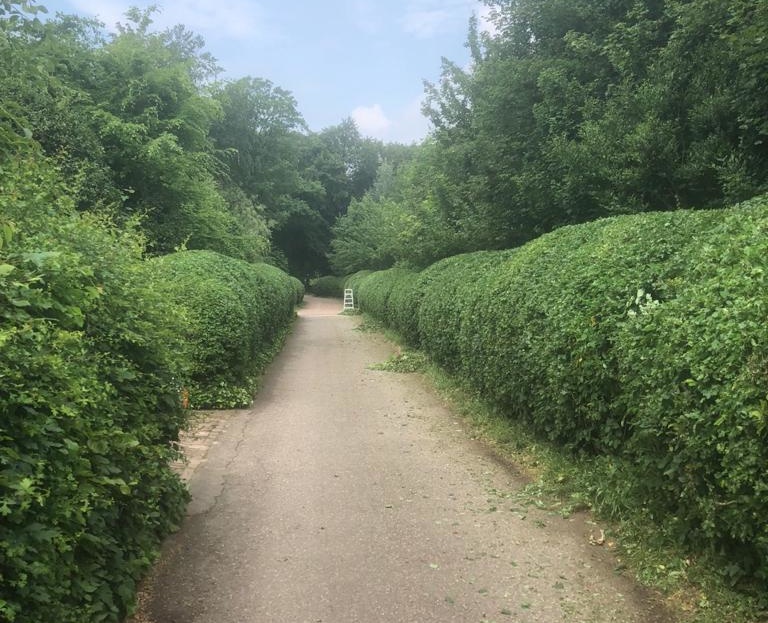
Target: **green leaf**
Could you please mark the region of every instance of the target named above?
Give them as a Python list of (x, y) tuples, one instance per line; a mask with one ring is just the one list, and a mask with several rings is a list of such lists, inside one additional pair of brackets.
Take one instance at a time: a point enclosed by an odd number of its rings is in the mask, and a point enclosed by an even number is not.
[(43, 267), (47, 260), (61, 256), (61, 252), (35, 252), (33, 253), (25, 253), (21, 254), (21, 258), (25, 261), (30, 262), (39, 268)]
[(2, 241), (6, 244), (10, 243), (13, 237), (14, 229), (13, 225), (7, 222), (3, 222), (0, 230), (2, 233)]

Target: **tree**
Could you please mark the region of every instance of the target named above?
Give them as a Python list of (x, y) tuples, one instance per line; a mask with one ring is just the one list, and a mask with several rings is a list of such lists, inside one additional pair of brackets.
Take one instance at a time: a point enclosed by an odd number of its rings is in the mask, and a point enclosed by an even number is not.
[(263, 216), (255, 207), (246, 208), (240, 198), (224, 191), (217, 177), (218, 167), (209, 135), (211, 124), (221, 113), (218, 104), (204, 93), (201, 83), (215, 72), (215, 62), (202, 51), (203, 41), (180, 26), (160, 33), (150, 31), (152, 9), (142, 12), (134, 9), (128, 12), (128, 20), (109, 41), (100, 22), (62, 15), (43, 24), (35, 21), (4, 22), (3, 42), (11, 52), (0, 60), (8, 68), (7, 78), (0, 82), (0, 94), (6, 110), (20, 110), (24, 127), (46, 154), (56, 158), (81, 210), (104, 212), (120, 223), (140, 218), (153, 253), (164, 253), (184, 244), (190, 248), (209, 248), (244, 259), (257, 259), (266, 253), (268, 246)]
[(211, 136), (223, 162), (227, 165), (229, 179), (238, 186), (257, 203), (265, 207), (270, 218), (275, 219), (279, 214), (279, 205), (288, 197), (295, 195), (304, 185), (298, 171), (299, 157), (299, 141), (296, 135), (305, 129), (305, 123), (296, 108), (296, 101), (289, 92), (277, 87), (271, 81), (258, 78), (248, 77), (218, 85), (213, 90), (213, 98), (221, 106), (222, 114), (211, 127)]
[(249, 77), (215, 86), (214, 97), (220, 104), (224, 115), (213, 125), (211, 133), (220, 158), (226, 168), (225, 182), (237, 188), (240, 195), (262, 209), (269, 222), (274, 256), (283, 267), (302, 279), (325, 270), (329, 228), (321, 213), (325, 206), (326, 191), (318, 175), (308, 167), (315, 163), (308, 155), (312, 138), (303, 133), (306, 128), (292, 95), (267, 80)]
[(746, 0), (491, 0), (497, 35), (480, 35), (472, 23), (469, 38), (474, 64), (466, 70), (444, 60), (440, 83), (427, 86), (426, 111), (435, 127), (433, 137), (438, 145), (435, 198), (447, 223), (466, 232), (468, 248), (494, 248), (517, 245), (554, 228), (617, 213), (711, 207), (765, 192), (767, 181), (764, 107), (755, 104), (765, 99), (764, 73), (767, 56), (759, 44), (765, 31), (765, 10)]
[(397, 260), (401, 236), (407, 228), (408, 222), (407, 215), (400, 204), (386, 199), (376, 200), (368, 196), (351, 204), (346, 214), (339, 218), (333, 229), (334, 237), (332, 241), (331, 266), (337, 274), (344, 275), (363, 270), (381, 270), (393, 266)]
[(462, 233), (452, 227), (440, 211), (435, 194), (437, 184), (435, 180), (436, 169), (432, 159), (438, 151), (435, 144), (427, 143), (419, 147), (397, 148), (385, 150), (393, 155), (393, 162), (386, 160), (380, 165), (374, 185), (361, 199), (352, 201), (346, 214), (340, 216), (333, 228), (334, 238), (331, 243), (331, 265), (337, 274), (346, 274), (364, 269), (384, 269), (396, 265), (414, 268), (423, 268), (440, 258), (463, 251)]

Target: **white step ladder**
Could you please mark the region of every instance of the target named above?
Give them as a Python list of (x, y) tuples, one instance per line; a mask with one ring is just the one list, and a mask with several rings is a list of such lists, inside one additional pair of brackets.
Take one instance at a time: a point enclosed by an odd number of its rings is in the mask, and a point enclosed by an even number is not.
[(354, 297), (352, 289), (344, 289), (344, 302), (343, 309), (344, 311), (349, 310), (355, 310), (354, 303)]

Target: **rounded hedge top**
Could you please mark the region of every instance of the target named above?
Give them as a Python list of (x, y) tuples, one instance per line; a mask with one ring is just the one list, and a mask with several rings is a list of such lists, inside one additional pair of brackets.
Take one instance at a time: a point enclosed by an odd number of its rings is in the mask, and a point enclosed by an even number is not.
[(564, 227), (513, 251), (473, 253), (446, 259), (417, 274), (394, 269), (356, 277), (362, 308), (397, 329), (412, 343), (421, 345), (440, 364), (455, 371), (508, 414), (523, 421), (536, 433), (585, 456), (611, 457), (625, 467), (606, 471), (607, 486), (624, 493), (614, 504), (664, 518), (688, 542), (702, 549), (727, 552), (735, 569), (743, 575), (768, 581), (768, 470), (768, 221), (768, 199), (759, 199), (728, 210), (682, 211), (615, 217), (583, 225)]

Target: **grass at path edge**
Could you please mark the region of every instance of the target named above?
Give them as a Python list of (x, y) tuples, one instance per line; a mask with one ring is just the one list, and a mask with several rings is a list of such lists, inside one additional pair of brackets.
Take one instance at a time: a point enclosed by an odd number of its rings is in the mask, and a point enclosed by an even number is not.
[(528, 476), (530, 483), (522, 493), (523, 501), (566, 514), (580, 510), (588, 510), (602, 522), (610, 522), (605, 538), (614, 547), (620, 564), (616, 572), (632, 573), (641, 584), (661, 592), (675, 620), (684, 623), (768, 623), (768, 595), (750, 594), (736, 590), (729, 585), (727, 572), (715, 556), (695, 556), (680, 549), (663, 528), (644, 515), (620, 513), (622, 491), (610, 491), (604, 484), (602, 474), (613, 467), (605, 458), (576, 459), (549, 443), (536, 438), (521, 424), (510, 419), (459, 380), (432, 362), (425, 353), (405, 347), (401, 337), (364, 313), (363, 323), (357, 329), (363, 332), (381, 333), (399, 346), (396, 356), (371, 368), (394, 372), (422, 372), (439, 394), (470, 426), (473, 437), (482, 439), (502, 458)]

